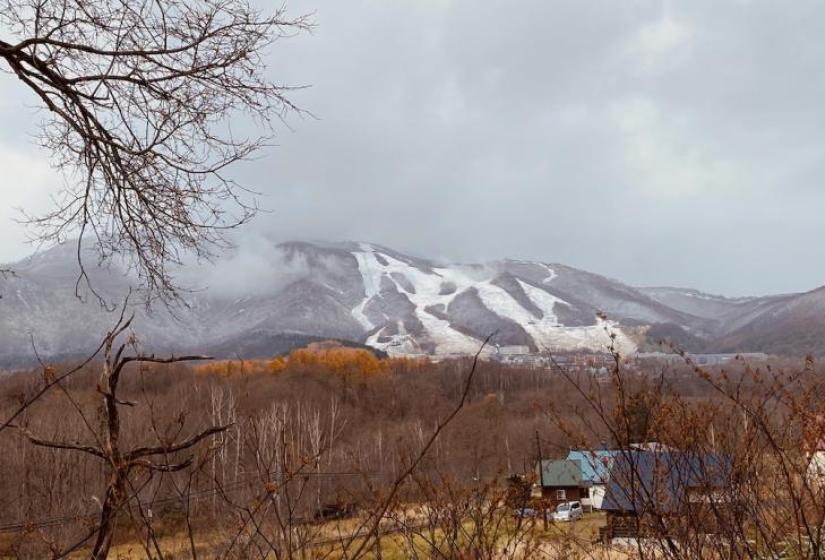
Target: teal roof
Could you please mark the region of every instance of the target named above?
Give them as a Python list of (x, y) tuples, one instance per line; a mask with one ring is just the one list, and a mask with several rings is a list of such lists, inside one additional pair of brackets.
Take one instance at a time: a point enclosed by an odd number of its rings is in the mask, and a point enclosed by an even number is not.
[(582, 486), (582, 469), (579, 461), (557, 460), (542, 460), (541, 465), (542, 472), (539, 475), (540, 484), (545, 487), (567, 487)]
[(581, 464), (582, 479), (592, 484), (606, 484), (610, 477), (610, 472), (615, 456), (620, 452), (612, 450), (603, 449), (594, 451), (588, 450), (570, 450), (566, 460), (577, 461)]

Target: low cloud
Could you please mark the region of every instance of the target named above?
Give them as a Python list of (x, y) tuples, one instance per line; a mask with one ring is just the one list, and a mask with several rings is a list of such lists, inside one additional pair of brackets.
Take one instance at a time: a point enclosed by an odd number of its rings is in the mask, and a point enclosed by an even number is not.
[(270, 238), (261, 235), (245, 234), (233, 238), (234, 247), (222, 254), (212, 262), (189, 262), (176, 274), (180, 281), (194, 291), (207, 290), (211, 296), (230, 298), (253, 297), (262, 293), (274, 293), (279, 288), (309, 275), (309, 267), (301, 258), (285, 259), (285, 255)]

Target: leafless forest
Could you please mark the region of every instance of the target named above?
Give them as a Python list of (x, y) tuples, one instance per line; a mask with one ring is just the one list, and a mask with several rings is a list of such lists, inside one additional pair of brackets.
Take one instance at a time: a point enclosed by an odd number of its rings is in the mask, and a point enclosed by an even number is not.
[[(430, 362), (370, 359), (365, 365), (356, 361), (336, 366), (321, 360), (306, 364), (293, 363), (276, 372), (268, 362), (210, 366), (135, 364), (124, 367), (118, 390), (121, 449), (162, 449), (213, 428), (197, 445), (177, 452), (146, 454), (154, 463), (134, 461), (125, 475), (124, 500), (116, 516), (130, 538), (146, 538), (151, 550), (151, 536), (190, 529), (197, 538), (227, 538), (218, 549), (250, 546), (250, 531), (275, 542), (290, 538), (283, 530), (310, 525), (325, 507), (343, 507), (364, 513), (377, 506), (461, 397), (471, 365), (469, 361)], [(94, 362), (69, 377), (15, 419), (14, 428), (2, 432), (3, 445), (16, 451), (2, 456), (3, 523), (11, 550), (35, 556), (53, 546), (55, 551), (69, 547), (97, 522), (110, 470), (104, 453), (87, 450), (103, 439), (99, 384), (102, 364)], [(545, 409), (549, 397), (562, 407), (566, 397), (552, 395), (553, 376), (543, 371), (509, 369), (498, 365), (480, 364), (463, 410), (433, 444), (413, 476), (463, 489), (479, 484), (503, 484), (508, 474), (529, 469), (535, 458), (534, 435), (538, 429), (548, 449), (565, 445), (549, 429)], [(38, 392), (57, 370), (50, 367), (42, 371), (17, 372), (3, 380), (5, 417)], [(430, 486), (404, 485), (404, 500), (425, 495)], [(232, 543), (229, 534), (235, 531), (246, 539)], [(307, 528), (303, 540), (315, 535)]]
[(631, 457), (634, 444), (654, 444), (699, 457), (725, 457), (722, 473), (716, 460), (703, 463), (689, 476), (714, 489), (716, 498), (675, 514), (657, 497), (661, 489), (632, 484), (638, 473), (614, 472), (639, 504), (634, 529), (642, 538), (620, 554), (682, 558), (710, 557), (761, 558), (767, 553), (791, 553), (817, 558), (823, 524), (822, 480), (810, 472), (822, 424), (818, 406), (823, 386), (815, 363), (775, 362), (758, 368), (742, 363), (709, 372), (691, 364), (639, 370), (616, 357), (610, 379), (594, 378), (589, 368), (520, 369), (489, 362), (377, 359), (367, 351), (320, 346), (272, 360), (190, 363), (199, 357), (164, 359), (134, 353), (125, 321), (104, 343), (101, 357), (81, 367), (64, 363), (3, 376), (2, 487), (2, 543), (4, 554), (25, 558), (79, 556), (279, 558), (447, 557), (452, 558), (599, 557), (617, 549), (599, 543), (605, 521), (593, 521), (571, 532), (543, 529), (540, 520), (513, 520), (512, 509), (533, 502), (514, 485), (512, 475), (532, 476), (540, 447), (543, 458), (564, 457), (568, 449), (610, 446)]

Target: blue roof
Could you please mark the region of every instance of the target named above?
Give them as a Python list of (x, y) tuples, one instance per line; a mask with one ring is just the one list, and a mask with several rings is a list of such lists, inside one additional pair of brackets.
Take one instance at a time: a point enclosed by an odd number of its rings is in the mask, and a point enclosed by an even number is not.
[(614, 458), (619, 452), (613, 450), (601, 449), (596, 451), (584, 450), (571, 450), (566, 458), (567, 460), (578, 461), (581, 465), (582, 475), (582, 479), (593, 484), (606, 484), (610, 477), (610, 470), (613, 464)]
[(731, 472), (732, 462), (729, 457), (713, 454), (699, 455), (692, 453), (673, 451), (652, 451), (629, 450), (616, 454), (602, 509), (609, 511), (635, 512), (654, 511), (661, 513), (669, 513), (677, 511), (684, 502), (687, 491), (691, 488), (708, 489), (720, 489), (726, 486)]

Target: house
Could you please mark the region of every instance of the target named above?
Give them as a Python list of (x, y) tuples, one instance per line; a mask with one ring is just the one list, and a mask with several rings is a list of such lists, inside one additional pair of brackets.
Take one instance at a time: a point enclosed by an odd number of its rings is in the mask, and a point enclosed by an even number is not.
[(570, 461), (578, 461), (581, 465), (583, 481), (587, 484), (588, 495), (582, 500), (585, 507), (589, 506), (595, 509), (601, 509), (615, 455), (619, 452), (601, 448), (598, 450), (571, 450), (566, 459)]
[(558, 504), (568, 501), (579, 501), (588, 496), (588, 484), (583, 479), (581, 462), (576, 460), (542, 460), (537, 468), (537, 482), (540, 489), (540, 496), (548, 508), (554, 509)]
[(603, 528), (602, 535), (604, 539), (625, 538), (636, 538), (650, 534), (661, 536), (663, 528), (671, 525), (670, 521), (680, 517), (706, 520), (705, 532), (713, 533), (713, 515), (706, 515), (711, 510), (718, 511), (730, 504), (730, 495), (727, 491), (732, 461), (719, 455), (700, 455), (672, 450), (631, 449), (620, 451), (614, 456), (602, 508), (607, 514), (607, 526)]

